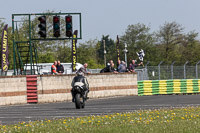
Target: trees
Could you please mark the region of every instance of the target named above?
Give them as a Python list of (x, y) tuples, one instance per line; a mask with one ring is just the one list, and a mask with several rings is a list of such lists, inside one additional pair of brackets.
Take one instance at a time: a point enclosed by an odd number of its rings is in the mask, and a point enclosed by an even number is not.
[(160, 54), (165, 61), (169, 63), (170, 62), (172, 61), (172, 57), (174, 57), (173, 55), (177, 48), (177, 45), (182, 43), (184, 39), (184, 35), (182, 34), (183, 30), (183, 27), (179, 24), (175, 22), (167, 23), (167, 22), (163, 25), (165, 26), (161, 26), (159, 31), (158, 31), (156, 35), (157, 43), (157, 44), (161, 45), (160, 49), (161, 53)]
[(194, 65), (199, 61), (200, 53), (199, 54), (200, 46), (200, 42), (196, 39), (198, 35), (199, 34), (193, 31), (189, 32), (189, 33), (185, 35), (184, 41), (181, 46), (180, 46), (182, 50), (180, 51), (182, 52), (181, 55), (182, 63), (186, 61), (189, 61), (190, 64)]
[[(120, 56), (121, 60), (124, 60), (124, 55), (123, 51), (125, 46), (124, 45), (126, 42), (128, 51), (127, 57), (129, 62), (132, 59), (138, 59), (136, 53), (142, 48), (145, 52), (144, 64), (147, 61), (151, 61), (151, 65), (157, 65), (160, 61), (164, 61), (165, 63), (170, 64), (174, 61), (176, 61), (176, 64), (184, 64), (187, 60), (191, 64), (195, 64), (199, 60), (200, 54), (199, 52), (200, 48), (200, 43), (197, 39), (198, 34), (194, 31), (185, 34), (184, 29), (181, 25), (175, 22), (167, 22), (156, 32), (150, 32), (150, 27), (140, 23), (136, 24), (129, 25), (125, 31), (125, 33), (120, 36), (120, 44), (119, 42)], [(116, 42), (108, 35), (103, 35), (100, 40), (90, 40), (83, 43), (78, 42), (77, 49), (77, 62), (83, 63), (87, 62), (89, 64), (89, 68), (100, 68), (104, 67), (104, 51), (103, 40), (105, 40), (106, 50), (106, 55), (107, 63), (111, 58), (116, 65), (117, 61)], [(52, 62), (55, 60), (59, 60), (62, 62), (71, 62), (71, 40), (64, 40), (60, 41), (32, 41), (37, 47), (38, 54), (40, 63), (45, 63)], [(16, 38), (19, 38), (19, 40), (27, 40), (28, 36), (28, 31), (27, 33), (28, 25), (28, 21), (23, 21), (18, 27), (18, 32)], [(9, 69), (12, 69), (13, 65), (13, 49), (11, 27), (8, 28), (9, 35), (8, 39), (9, 49), (9, 60), (10, 64)], [(38, 31), (38, 21), (36, 16), (32, 21), (32, 37), (39, 37), (37, 33)], [(52, 27), (52, 17), (47, 16), (47, 27), (48, 36), (53, 36)], [(1, 33), (4, 25), (5, 25), (0, 19), (0, 31)], [(64, 31), (61, 31), (61, 34), (64, 35)], [(22, 18), (23, 20), (28, 18)], [(62, 28), (65, 25), (61, 25)], [(52, 11), (47, 11), (50, 13)]]
[(190, 61), (191, 64), (193, 64), (199, 60), (196, 58), (199, 52), (197, 52), (197, 49), (199, 49), (199, 43), (196, 39), (198, 33), (192, 31), (186, 34), (183, 33), (183, 29), (184, 29), (181, 25), (175, 22), (167, 22), (162, 26), (161, 26), (159, 31), (156, 34), (156, 43), (158, 46), (159, 55), (160, 55), (162, 60), (169, 64), (170, 63), (174, 61), (176, 61), (176, 64), (183, 64), (187, 61)]
[(109, 39), (109, 35), (104, 36), (104, 34), (101, 39), (102, 40), (98, 42), (97, 47), (98, 48), (97, 51), (99, 59), (100, 64), (104, 64), (104, 47), (103, 40), (105, 40), (105, 45), (106, 55), (106, 59), (108, 63), (108, 60), (114, 60), (116, 57), (117, 52), (116, 51), (116, 44), (113, 42), (115, 41), (110, 38)]
[(83, 63), (87, 62), (88, 63), (88, 67), (91, 68), (101, 68), (102, 66), (101, 62), (100, 64), (100, 59), (99, 59), (97, 51), (98, 49), (98, 44), (97, 40), (90, 40), (84, 43), (80, 43), (77, 49), (77, 61), (83, 64)]
[(138, 58), (136, 54), (140, 49), (142, 49), (144, 50), (146, 55), (145, 56), (145, 61), (149, 60), (153, 60), (154, 57), (152, 55), (153, 53), (156, 54), (155, 52), (153, 43), (154, 41), (152, 34), (150, 32), (150, 28), (146, 26), (143, 24), (138, 23), (138, 24), (133, 25), (129, 25), (125, 32), (125, 34), (120, 37), (120, 41), (121, 47), (124, 47), (125, 42), (127, 44), (127, 48), (129, 52), (128, 53), (128, 61), (133, 60), (131, 59), (136, 59)]

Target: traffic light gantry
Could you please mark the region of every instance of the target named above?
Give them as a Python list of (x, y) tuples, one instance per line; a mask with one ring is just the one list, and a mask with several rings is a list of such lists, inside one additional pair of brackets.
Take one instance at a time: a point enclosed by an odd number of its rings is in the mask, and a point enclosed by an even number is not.
[[(57, 38), (61, 36), (61, 17), (59, 15), (55, 15), (54, 17), (53, 15), (53, 37), (56, 37)], [(39, 32), (37, 33), (41, 36), (40, 37), (46, 38), (47, 36), (47, 31), (46, 33), (47, 27), (46, 29), (47, 25), (46, 27), (47, 23), (46, 25), (47, 22), (46, 17), (45, 15), (38, 17), (38, 19), (40, 22), (38, 26), (39, 28)], [(65, 15), (65, 36), (69, 38), (72, 38), (73, 34), (72, 16), (71, 15), (67, 15), (66, 17)]]

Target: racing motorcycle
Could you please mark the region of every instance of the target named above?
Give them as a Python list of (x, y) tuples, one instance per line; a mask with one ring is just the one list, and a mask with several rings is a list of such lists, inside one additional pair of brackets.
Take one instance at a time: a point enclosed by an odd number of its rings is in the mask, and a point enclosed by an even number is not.
[(87, 100), (86, 93), (85, 89), (81, 86), (77, 85), (75, 87), (74, 85), (73, 92), (74, 90), (75, 101), (74, 101), (76, 109), (80, 109), (85, 107), (85, 101)]

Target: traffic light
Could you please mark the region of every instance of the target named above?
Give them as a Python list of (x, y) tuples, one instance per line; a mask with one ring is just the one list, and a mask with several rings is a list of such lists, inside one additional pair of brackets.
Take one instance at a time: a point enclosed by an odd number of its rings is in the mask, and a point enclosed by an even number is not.
[(55, 37), (59, 37), (60, 35), (60, 16), (53, 16), (53, 36)]
[(37, 33), (41, 36), (39, 37), (44, 37), (45, 39), (46, 35), (46, 16), (40, 16), (38, 19), (40, 22), (38, 26), (39, 28), (39, 32)]
[(72, 37), (73, 32), (72, 34), (73, 30), (72, 32), (72, 16), (68, 15), (69, 16), (65, 16), (66, 28), (66, 36), (68, 37)]

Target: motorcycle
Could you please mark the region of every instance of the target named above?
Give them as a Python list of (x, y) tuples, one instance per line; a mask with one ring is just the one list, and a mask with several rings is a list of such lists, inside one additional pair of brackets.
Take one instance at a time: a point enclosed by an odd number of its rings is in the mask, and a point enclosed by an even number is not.
[(75, 86), (74, 86), (73, 90), (74, 90), (75, 105), (76, 109), (80, 109), (85, 107), (85, 101), (87, 100), (86, 96), (86, 92), (82, 86), (77, 86), (79, 85)]

